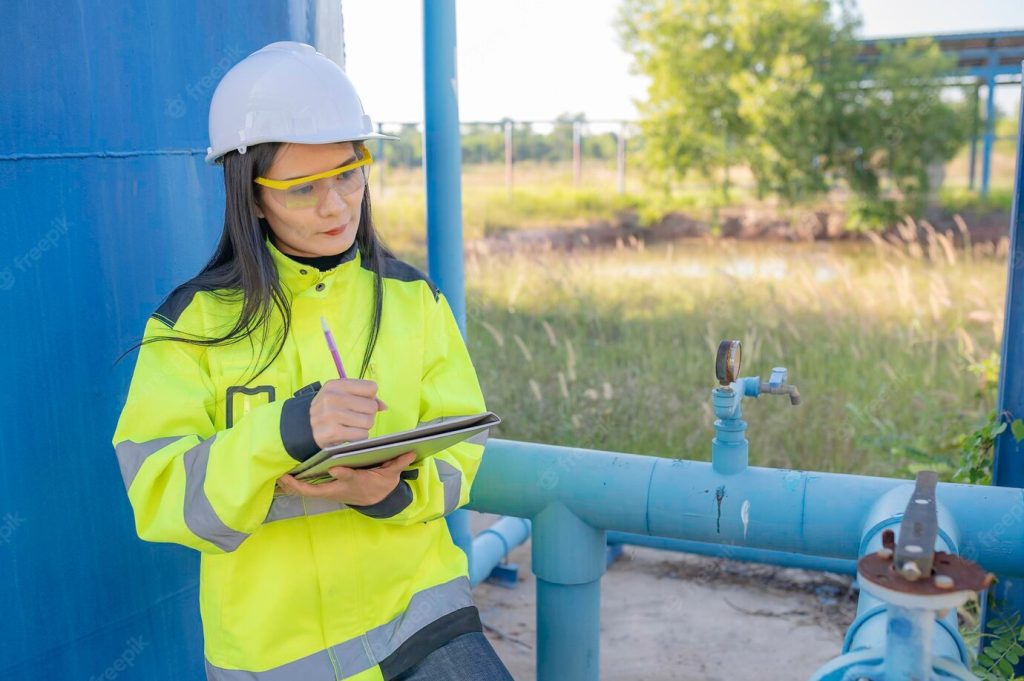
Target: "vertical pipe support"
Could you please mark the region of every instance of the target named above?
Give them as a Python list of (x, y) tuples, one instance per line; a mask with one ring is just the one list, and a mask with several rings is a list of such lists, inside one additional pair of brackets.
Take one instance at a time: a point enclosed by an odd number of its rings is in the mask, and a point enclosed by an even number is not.
[[(1012, 418), (1024, 418), (1024, 381), (1022, 377), (1024, 357), (1024, 112), (1018, 124), (1017, 154), (1013, 203), (1010, 227), (1010, 246), (997, 406), (998, 414), (1010, 414)], [(1024, 488), (1024, 449), (1012, 435), (1011, 428), (1007, 429), (996, 438), (993, 471), (993, 484), (1005, 487)], [(1002, 602), (997, 616), (1005, 618), (1017, 613), (1024, 613), (1024, 580), (1001, 577), (993, 589), (996, 602)], [(1001, 522), (991, 530), (1009, 536), (1024, 536), (1024, 491), (1018, 503), (1006, 512)], [(1016, 674), (1024, 674), (1024, 659), (1015, 666)], [(1021, 80), (1021, 101), (1024, 108), (1024, 78)], [(989, 613), (985, 609), (983, 619), (988, 620)]]
[(975, 81), (973, 88), (973, 96), (971, 110), (972, 114), (971, 125), (971, 137), (969, 163), (969, 190), (975, 190), (976, 172), (977, 150), (979, 119), (979, 104), (981, 83), (980, 79)]
[(573, 161), (573, 180), (575, 188), (579, 188), (581, 180), (582, 165), (581, 142), (581, 123), (575, 120), (572, 125)]
[[(995, 102), (994, 98), (996, 83), (994, 71), (990, 70), (987, 76), (986, 119), (986, 128), (984, 137), (983, 148), (981, 192), (981, 197), (987, 197), (989, 193), (992, 154), (995, 136)], [(994, 66), (990, 62), (990, 69)]]
[(446, 297), (460, 328), (465, 336), (465, 309), (461, 185), (461, 144), (459, 123), (456, 51), (456, 25), (455, 0), (423, 0), (424, 37), (425, 119), (424, 152), (428, 261), (429, 273)]
[(625, 194), (626, 155), (626, 122), (621, 122), (617, 143), (617, 167), (618, 193), (621, 195)]
[(513, 124), (510, 120), (505, 122), (504, 127), (505, 174), (505, 178), (507, 194), (507, 198), (511, 203), (513, 196), (513, 183), (514, 179), (513, 172), (514, 153), (513, 148)]
[[(377, 185), (383, 195), (384, 189), (385, 167), (385, 153), (386, 145), (382, 139), (377, 146), (377, 156), (374, 165), (376, 167)], [(383, 123), (377, 123), (377, 130), (378, 134), (383, 134)]]
[(560, 502), (556, 501), (546, 507), (532, 519), (532, 569), (537, 578), (537, 681), (599, 681), (600, 602), (600, 580), (606, 570), (606, 532), (593, 527), (582, 520)]
[[(461, 144), (458, 107), (455, 0), (423, 0), (425, 125), (424, 154), (428, 256), (429, 273), (447, 299), (463, 336), (466, 332), (461, 194)], [(468, 560), (472, 562), (472, 540), (468, 512), (458, 509), (446, 518), (454, 542), (466, 553)]]

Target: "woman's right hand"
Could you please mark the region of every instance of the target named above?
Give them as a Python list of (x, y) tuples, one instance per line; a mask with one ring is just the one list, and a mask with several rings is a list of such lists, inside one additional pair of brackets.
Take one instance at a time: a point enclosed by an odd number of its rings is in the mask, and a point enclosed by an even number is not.
[(310, 404), (310, 420), (314, 439), (321, 449), (336, 444), (366, 439), (374, 422), (376, 413), (388, 408), (377, 396), (377, 384), (372, 381), (356, 379), (335, 379), (325, 382)]

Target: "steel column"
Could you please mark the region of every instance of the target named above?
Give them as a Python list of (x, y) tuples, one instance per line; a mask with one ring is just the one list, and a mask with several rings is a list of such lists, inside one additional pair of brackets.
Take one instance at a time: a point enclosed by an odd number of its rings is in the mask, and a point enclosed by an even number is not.
[[(466, 333), (461, 192), (461, 140), (458, 108), (455, 0), (423, 0), (425, 125), (424, 146), (428, 266), (430, 275), (446, 297), (462, 333)], [(454, 542), (463, 549), (472, 563), (472, 536), (469, 519), (465, 511), (457, 510), (446, 518)]]
[(446, 297), (465, 336), (465, 306), (461, 186), (461, 138), (459, 124), (456, 47), (456, 25), (455, 0), (423, 0), (424, 41), (424, 67), (425, 121), (424, 152), (428, 261), (429, 273)]
[(989, 193), (992, 154), (995, 137), (995, 101), (994, 96), (996, 84), (995, 74), (991, 72), (987, 75), (986, 120), (986, 128), (983, 145), (981, 196), (987, 197)]
[(971, 110), (972, 114), (969, 165), (969, 189), (973, 190), (975, 187), (978, 134), (979, 122), (979, 112), (980, 82), (976, 82), (973, 87), (973, 94)]
[[(1008, 420), (1024, 418), (1024, 340), (1024, 245), (1024, 112), (1019, 120), (1013, 207), (1010, 226), (1010, 248), (999, 382), (998, 412)], [(1008, 429), (996, 439), (993, 469), (993, 484), (1006, 487), (1023, 488), (1024, 481), (1024, 449)], [(1002, 604), (997, 609), (997, 617), (1008, 617), (1016, 613), (1024, 613), (1024, 579), (1001, 576), (999, 582), (992, 589), (995, 599)], [(1024, 498), (1006, 509), (1004, 524), (1018, 538), (1024, 537)], [(1015, 667), (1018, 674), (1024, 674), (1024, 660)], [(1024, 111), (1024, 81), (1021, 90), (1022, 113)], [(986, 621), (990, 616), (986, 610)]]

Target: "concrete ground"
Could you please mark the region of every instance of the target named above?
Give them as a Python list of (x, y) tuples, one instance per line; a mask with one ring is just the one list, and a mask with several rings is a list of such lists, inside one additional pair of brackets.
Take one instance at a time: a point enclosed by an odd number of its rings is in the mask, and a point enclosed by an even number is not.
[[(855, 614), (856, 600), (849, 577), (764, 566), (637, 547), (625, 547), (625, 552), (602, 579), (600, 668), (602, 681), (629, 681), (806, 680), (816, 668), (839, 654), (845, 631)], [(519, 564), (519, 584), (514, 590), (483, 583), (474, 592), (484, 622), (486, 634), (517, 681), (535, 681), (535, 579), (530, 569), (530, 543), (514, 549), (508, 562)], [(473, 528), (484, 528), (495, 518), (474, 513)]]

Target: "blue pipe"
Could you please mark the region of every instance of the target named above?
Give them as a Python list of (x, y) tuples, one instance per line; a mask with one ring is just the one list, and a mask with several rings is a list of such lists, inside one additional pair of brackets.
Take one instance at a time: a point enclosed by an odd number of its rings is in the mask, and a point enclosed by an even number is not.
[[(454, 0), (423, 0), (425, 128), (424, 152), (428, 263), (429, 273), (447, 299), (461, 331), (465, 337), (465, 307), (461, 199), (461, 154), (456, 77), (456, 32)], [(471, 564), (473, 543), (469, 517), (465, 511), (457, 510), (445, 518), (455, 543), (462, 548)]]
[(934, 615), (931, 611), (912, 609), (890, 605), (888, 610), (886, 644), (885, 653), (887, 680), (928, 679), (932, 674), (932, 635)]
[(633, 545), (739, 561), (816, 571), (850, 575), (856, 575), (856, 561), (806, 555), (762, 549), (755, 549), (738, 546), (655, 537), (619, 532), (608, 532), (608, 541), (610, 545), (620, 544)]
[(730, 474), (740, 472), (747, 467), (749, 459), (749, 443), (745, 436), (747, 425), (742, 418), (741, 400), (745, 397), (758, 397), (760, 381), (755, 376), (740, 379), (727, 388), (718, 386), (712, 390), (712, 401), (714, 412), (717, 417), (714, 425), (716, 434), (712, 441), (712, 466), (715, 471), (722, 474)]
[(554, 501), (534, 516), (534, 532), (532, 546), (532, 567), (537, 579), (537, 681), (599, 681), (600, 580), (606, 569), (606, 533), (584, 521), (564, 504)]
[(511, 517), (503, 517), (488, 528), (477, 534), (473, 541), (472, 558), (469, 568), (470, 583), (475, 586), (487, 579), (495, 568), (507, 557), (511, 550), (525, 542), (531, 534), (531, 525), (529, 520)]
[[(811, 676), (811, 681), (840, 681), (850, 677), (907, 679), (914, 678), (929, 679), (933, 667), (958, 677), (969, 676), (969, 655), (967, 647), (959, 633), (956, 613), (953, 608), (943, 617), (937, 619), (934, 612), (897, 608), (883, 602), (863, 589), (859, 597), (857, 615), (847, 632), (841, 655), (823, 666)], [(859, 553), (863, 556), (882, 549), (882, 533), (889, 528), (898, 534), (903, 515), (914, 488), (910, 483), (892, 489), (881, 497), (865, 519)], [(959, 533), (957, 523), (947, 508), (939, 501), (937, 508), (939, 530), (934, 550), (957, 554)]]
[[(914, 488), (911, 483), (891, 490), (881, 498), (866, 520), (860, 551), (861, 556), (874, 552), (882, 548), (882, 534), (887, 529), (893, 529), (898, 540), (900, 523)], [(857, 616), (848, 631), (843, 648), (843, 653), (871, 648), (884, 649), (886, 638), (886, 604), (862, 590), (858, 602)], [(946, 657), (965, 665), (969, 663), (968, 649), (958, 631), (956, 611), (951, 609), (947, 616), (936, 622), (932, 647), (935, 655)], [(939, 531), (934, 550), (954, 554), (959, 554), (958, 545), (959, 531), (956, 523), (946, 507), (940, 501), (937, 505)]]
[[(533, 569), (538, 579), (538, 681), (595, 679), (599, 647), (599, 581), (604, 568), (606, 530), (790, 552), (851, 560), (861, 555), (864, 530), (879, 525), (872, 514), (884, 494), (908, 482), (893, 479), (751, 467), (726, 475), (715, 472), (709, 463), (499, 440), (490, 441), (477, 477), (470, 509), (533, 519)], [(956, 521), (961, 550), (990, 570), (1018, 577), (1024, 570), (1024, 545), (999, 522), (1007, 510), (1024, 503), (1023, 490), (941, 483), (936, 498)]]
[[(745, 436), (747, 425), (743, 419), (741, 406), (743, 397), (759, 397), (761, 393), (761, 380), (757, 377), (739, 378), (728, 387), (717, 387), (712, 390), (712, 401), (714, 412), (717, 418), (714, 424), (716, 434), (712, 442), (712, 469), (717, 473), (729, 475), (743, 471), (748, 465), (749, 443)], [(856, 575), (856, 562), (851, 560), (841, 560), (776, 551), (707, 543), (614, 532), (609, 534), (609, 542), (613, 544), (630, 544), (745, 561)]]
[[(1019, 419), (1024, 413), (1024, 365), (1024, 273), (1021, 268), (1024, 264), (1024, 78), (1022, 78), (1021, 94), (1022, 112), (1018, 126), (1017, 153), (1014, 196), (1010, 227), (1010, 251), (1001, 356), (997, 413), (1013, 415)], [(1024, 449), (1009, 429), (996, 438), (993, 470), (993, 484), (1006, 487), (1024, 487)], [(1001, 603), (999, 617), (1011, 617), (1015, 614), (1024, 614), (1024, 582), (1001, 575), (993, 590), (996, 601)], [(1019, 537), (1024, 536), (1024, 503), (1009, 510), (1002, 524)], [(1017, 675), (1024, 675), (1024, 659), (1015, 666)], [(983, 623), (988, 621), (988, 611), (983, 609)]]
[[(562, 503), (591, 527), (630, 533), (782, 551), (850, 560), (859, 558), (864, 521), (880, 496), (908, 481), (887, 478), (752, 467), (733, 475), (716, 474), (710, 463), (492, 439), (479, 469), (469, 509), (533, 519), (552, 503)], [(992, 572), (1024, 577), (1024, 547), (1016, 531), (1001, 522), (1007, 512), (1024, 503), (1024, 490), (940, 483), (936, 494), (959, 524), (962, 552)]]
[[(988, 197), (989, 191), (992, 153), (995, 135), (995, 105), (994, 96), (996, 84), (995, 75), (991, 73), (987, 76), (986, 127), (983, 143), (983, 151), (981, 193), (981, 197)], [(995, 59), (994, 55), (989, 59)]]
[(428, 264), (430, 274), (445, 296), (465, 337), (465, 307), (461, 183), (461, 148), (457, 88), (455, 0), (423, 0), (425, 125), (424, 151)]
[[(445, 296), (464, 338), (466, 334), (461, 189), (461, 136), (459, 124), (456, 48), (456, 15), (455, 0), (423, 0), (425, 126), (424, 147), (428, 266), (430, 274)], [(474, 543), (468, 511), (457, 510), (445, 518), (454, 541), (466, 554), (470, 566), (490, 563), (492, 557), (489, 553), (482, 564), (473, 560)]]

